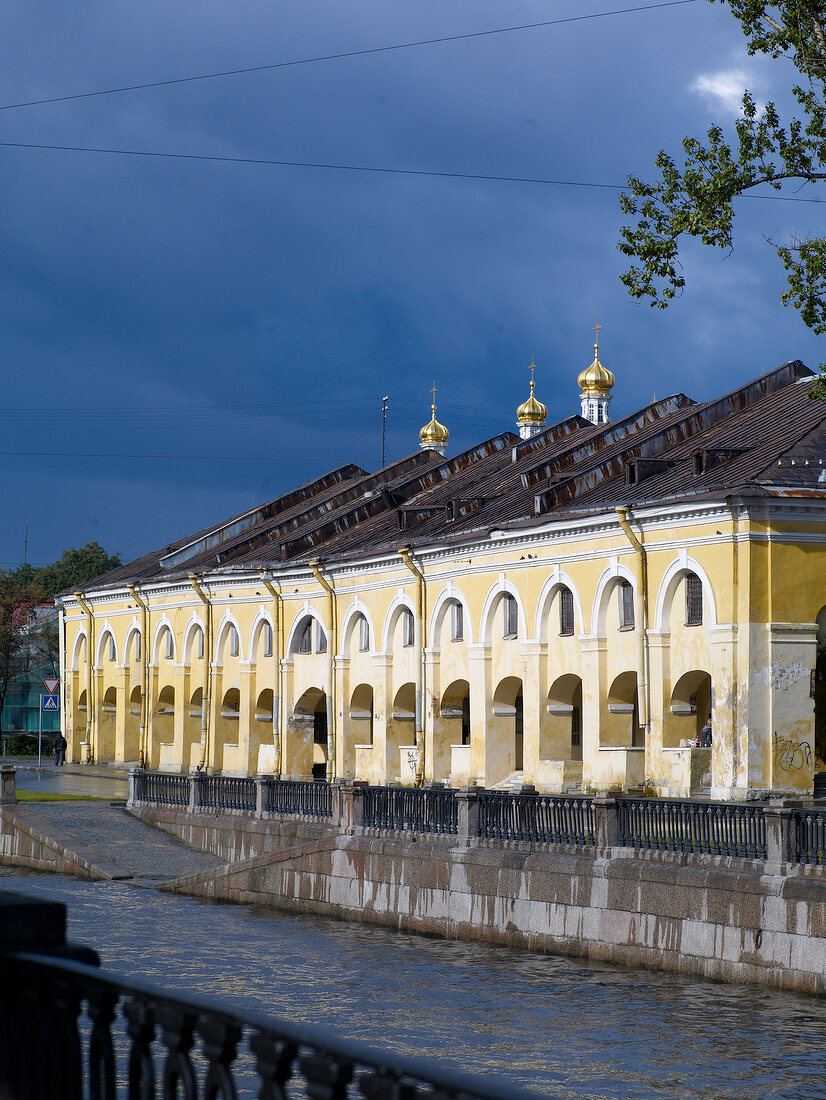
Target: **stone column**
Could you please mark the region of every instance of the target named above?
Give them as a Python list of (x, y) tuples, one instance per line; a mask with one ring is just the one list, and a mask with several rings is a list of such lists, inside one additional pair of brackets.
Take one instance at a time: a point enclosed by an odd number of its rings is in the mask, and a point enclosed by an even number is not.
[(475, 786), (464, 786), (455, 795), (457, 804), (458, 816), (457, 846), (466, 846), (475, 842), (478, 836), (479, 818), (479, 806), (478, 793), (482, 788)]
[(201, 802), (201, 772), (196, 772), (188, 775), (189, 783), (189, 800), (187, 812), (192, 813), (196, 813), (200, 812)]
[(595, 821), (596, 848), (600, 853), (612, 848), (621, 846), (617, 800), (603, 792), (599, 792), (592, 801)]
[(133, 768), (129, 770), (129, 791), (127, 804), (127, 808), (131, 808), (141, 802), (139, 795), (138, 785), (140, 780), (145, 774), (145, 770), (140, 768)]
[(339, 803), (340, 807), (339, 824), (341, 831), (352, 834), (356, 829), (360, 829), (363, 824), (363, 812), (362, 791), (368, 784), (358, 780), (344, 780), (339, 783)]
[(490, 672), (492, 656), (490, 647), (483, 644), (468, 645), (468, 663), (470, 710), (471, 759), (470, 766), (471, 776), (484, 781), (486, 776), (488, 727), (490, 723), (492, 699), (492, 688), (490, 682)]
[(794, 795), (810, 795), (813, 789), (814, 763), (814, 702), (810, 690), (812, 674), (816, 666), (817, 623), (797, 623), (773, 622), (768, 624), (770, 668), (770, 715), (767, 731), (770, 739), (771, 765), (771, 790)]
[(603, 718), (602, 711), (603, 706), (607, 709), (605, 698), (604, 671), (607, 642), (605, 638), (595, 634), (580, 636), (579, 640), (581, 652), (582, 682), (582, 731), (581, 735), (583, 767), (583, 785), (592, 782), (599, 777), (600, 769), (599, 748)]
[(388, 726), (391, 720), (390, 713), (392, 709), (392, 660), (390, 655), (382, 652), (374, 655), (371, 662), (373, 673), (373, 731), (370, 775), (357, 777), (378, 784), (388, 783), (391, 765), (398, 766), (398, 762), (390, 760), (387, 742)]
[(646, 632), (648, 657), (649, 693), (650, 707), (648, 736), (645, 747), (645, 776), (650, 777), (660, 786), (675, 787), (675, 778), (672, 774), (670, 759), (663, 753), (665, 728), (668, 719), (672, 688), (670, 666), (670, 632), (651, 629)]
[(12, 765), (4, 764), (0, 766), (0, 806), (8, 806), (17, 804), (16, 789), (16, 767)]
[(259, 775), (254, 777), (255, 791), (255, 816), (261, 818), (266, 811), (267, 793), (267, 786), (270, 778)]
[(179, 771), (189, 770), (190, 761), (184, 759), (185, 725), (189, 711), (188, 667), (182, 662), (175, 664), (173, 671), (174, 703), (175, 712), (173, 717), (174, 765)]
[(258, 769), (257, 748), (255, 760), (251, 759), (250, 754), (251, 731), (256, 705), (256, 699), (252, 697), (256, 682), (256, 667), (250, 661), (241, 660), (239, 671), (239, 726), (237, 740), (237, 767), (244, 769), (246, 775), (255, 775)]
[(748, 716), (742, 712), (739, 684), (738, 624), (724, 624), (708, 628), (710, 648), (713, 702), (712, 713), (712, 775), (711, 796), (715, 799), (732, 799), (736, 785), (741, 757), (739, 726)]
[(534, 784), (538, 777), (540, 749), (541, 712), (547, 692), (547, 686), (543, 687), (543, 678), (541, 674), (542, 658), (548, 648), (537, 641), (525, 641), (522, 646), (523, 672), (523, 776), (526, 781)]
[(782, 874), (786, 864), (794, 861), (796, 853), (796, 842), (793, 814), (794, 808), (799, 807), (802, 803), (789, 800), (771, 800), (764, 809), (767, 848), (766, 861), (766, 874)]

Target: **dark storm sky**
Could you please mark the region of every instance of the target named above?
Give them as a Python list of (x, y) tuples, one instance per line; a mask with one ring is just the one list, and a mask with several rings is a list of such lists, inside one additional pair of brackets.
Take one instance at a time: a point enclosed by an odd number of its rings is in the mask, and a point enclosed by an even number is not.
[[(451, 453), (513, 426), (516, 405), (527, 396), (531, 355), (537, 360), (537, 393), (555, 419), (578, 410), (576, 374), (591, 361), (595, 315), (601, 321), (601, 360), (617, 374), (614, 416), (675, 391), (703, 400), (794, 357), (814, 366), (823, 358), (818, 341), (779, 300), (783, 272), (763, 236), (820, 227), (816, 205), (742, 200), (733, 255), (685, 248), (686, 294), (666, 312), (633, 303), (618, 280), (624, 263), (615, 246), (622, 221), (615, 190), (0, 147), (0, 360), (5, 384), (1, 412), (5, 502), (0, 564), (20, 562), (29, 525), (29, 560), (42, 564), (94, 537), (126, 559), (246, 508), (343, 462), (380, 465), (380, 397), (390, 396), (389, 458), (415, 450), (436, 378), (440, 418), (451, 430)], [(651, 177), (655, 154), (718, 120), (731, 126), (740, 88), (785, 102), (792, 72), (788, 63), (748, 59), (738, 27), (723, 6), (701, 2), (149, 90), (0, 111), (0, 142), (76, 146), (622, 184), (629, 173)], [(132, 3), (8, 0), (3, 17), (0, 105), (622, 9), (633, 5), (595, 0), (474, 0), (399, 2), (152, 0)]]

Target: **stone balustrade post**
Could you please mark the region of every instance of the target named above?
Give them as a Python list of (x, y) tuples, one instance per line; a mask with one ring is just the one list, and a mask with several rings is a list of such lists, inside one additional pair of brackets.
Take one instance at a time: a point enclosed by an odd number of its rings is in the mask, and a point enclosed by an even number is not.
[(368, 785), (365, 781), (355, 780), (345, 780), (340, 782), (339, 793), (339, 826), (342, 832), (352, 832), (363, 825), (363, 809), (362, 790)]
[(461, 846), (467, 846), (478, 837), (479, 827), (479, 804), (478, 793), (482, 788), (472, 785), (461, 787), (457, 792), (455, 796), (457, 804), (458, 817), (457, 844)]
[(201, 772), (196, 772), (189, 775), (189, 801), (187, 809), (187, 813), (199, 813), (201, 806)]
[(598, 792), (592, 801), (595, 823), (596, 847), (599, 851), (621, 846), (622, 840), (619, 824), (619, 818), (617, 800), (606, 792)]
[(795, 800), (773, 799), (764, 808), (767, 852), (766, 856), (767, 872), (770, 864), (773, 870), (779, 870), (779, 866), (794, 861), (796, 853), (795, 834), (793, 815), (793, 809), (800, 806), (800, 802)]
[(4, 764), (0, 766), (0, 806), (16, 805), (18, 801), (16, 795), (16, 767), (12, 765)]
[(254, 776), (255, 792), (255, 816), (261, 818), (266, 811), (267, 799), (267, 788), (270, 781), (269, 777), (265, 776)]
[(145, 770), (141, 768), (138, 767), (129, 769), (129, 790), (128, 795), (127, 808), (131, 808), (141, 803), (141, 799), (139, 793), (138, 785), (141, 779), (145, 774)]

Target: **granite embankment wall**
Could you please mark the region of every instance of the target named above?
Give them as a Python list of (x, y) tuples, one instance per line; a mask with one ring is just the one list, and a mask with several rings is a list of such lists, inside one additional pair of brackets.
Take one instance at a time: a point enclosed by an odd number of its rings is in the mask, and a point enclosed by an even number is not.
[(7, 805), (0, 808), (0, 864), (58, 873), (71, 874), (83, 879), (94, 880), (119, 879), (132, 877), (110, 860), (78, 842), (76, 838), (64, 832), (22, 805)]
[(791, 864), (788, 859), (788, 810), (775, 809), (768, 824), (769, 860), (758, 860), (634, 850), (617, 846), (610, 831), (610, 799), (604, 799), (598, 819), (597, 845), (585, 847), (391, 833), (361, 827), (345, 814), (336, 826), (260, 821), (243, 816), (191, 814), (141, 807), (136, 812), (229, 862), (223, 870), (191, 876), (163, 888), (218, 900), (261, 904), (297, 912), (311, 912), (451, 938), (476, 940), (735, 982), (749, 982), (820, 994), (826, 993), (826, 868)]

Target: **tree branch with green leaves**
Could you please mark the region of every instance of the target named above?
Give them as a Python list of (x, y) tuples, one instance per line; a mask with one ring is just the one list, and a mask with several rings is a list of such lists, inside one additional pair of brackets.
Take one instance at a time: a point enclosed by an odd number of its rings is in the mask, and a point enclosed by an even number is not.
[[(751, 93), (743, 92), (742, 115), (734, 124), (734, 133), (729, 139), (719, 125), (711, 126), (704, 141), (689, 137), (683, 141), (684, 159), (681, 167), (663, 150), (656, 159), (660, 179), (651, 184), (631, 176), (620, 200), (623, 212), (634, 220), (622, 230), (618, 249), (633, 261), (621, 278), (633, 297), (648, 300), (653, 307), (666, 308), (686, 285), (679, 259), (679, 244), (684, 235), (728, 253), (733, 248), (734, 200), (762, 187), (780, 191), (785, 181), (798, 181), (802, 188), (826, 179), (826, 107), (823, 100), (826, 69), (826, 3), (809, 0), (778, 0), (774, 4), (753, 0), (709, 0), (725, 3), (743, 27), (749, 53), (788, 58), (802, 79), (792, 85), (792, 93), (801, 109), (801, 117), (783, 121), (774, 102), (759, 109)], [(780, 300), (798, 310), (805, 324), (818, 334), (826, 334), (826, 241), (819, 230), (796, 230), (783, 241), (769, 239), (786, 271), (788, 285)], [(826, 379), (813, 385), (814, 396), (826, 397)]]

